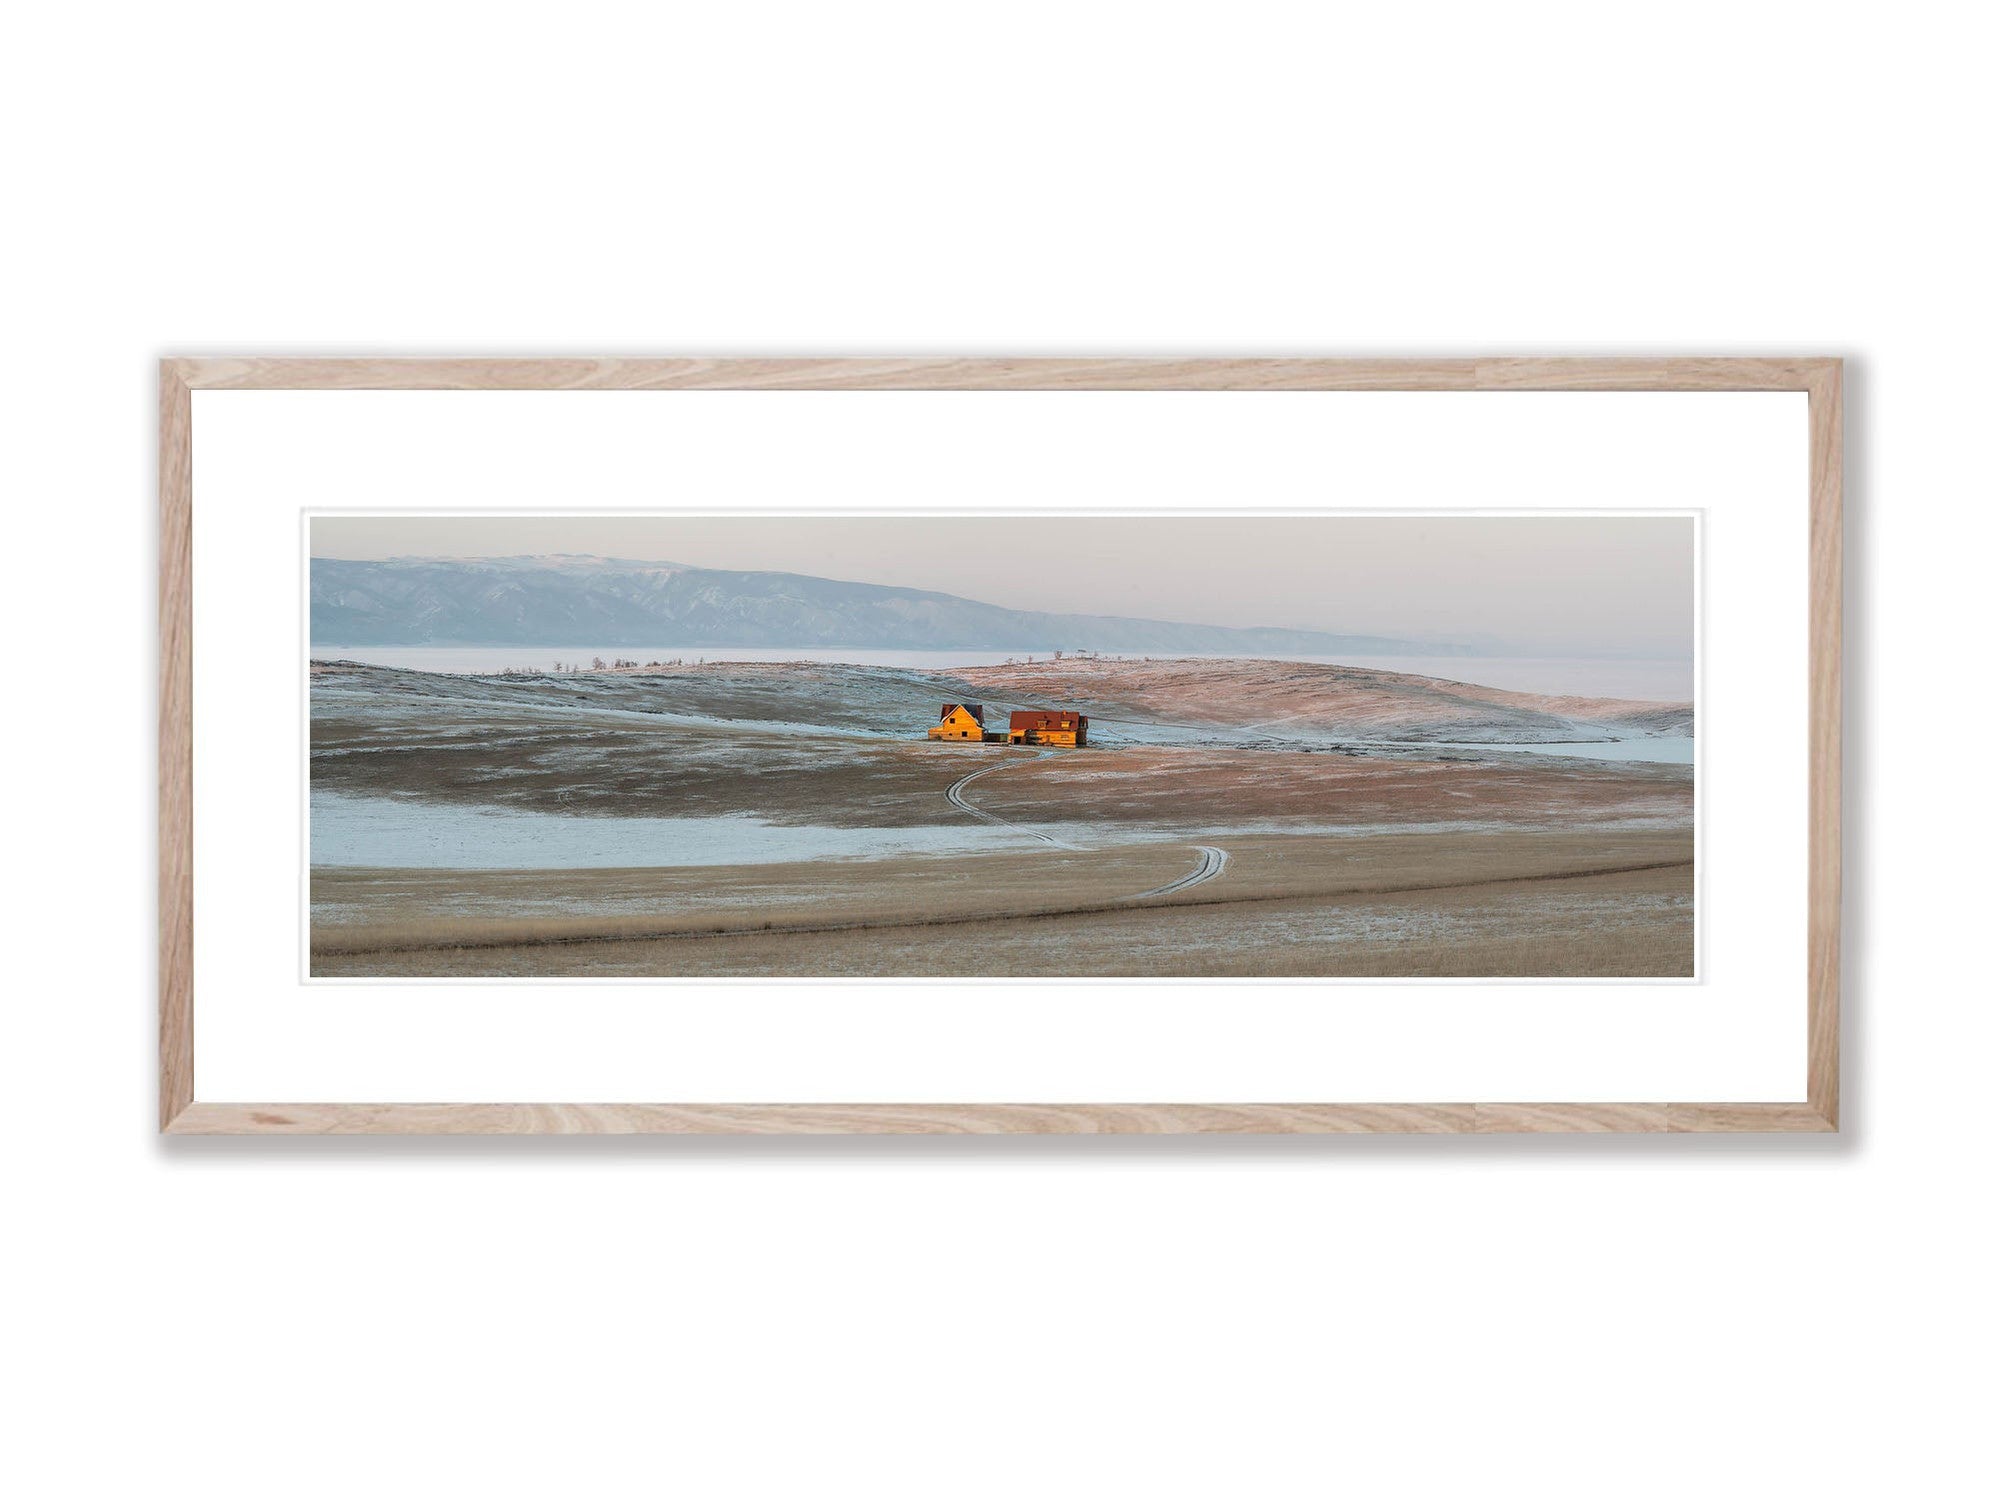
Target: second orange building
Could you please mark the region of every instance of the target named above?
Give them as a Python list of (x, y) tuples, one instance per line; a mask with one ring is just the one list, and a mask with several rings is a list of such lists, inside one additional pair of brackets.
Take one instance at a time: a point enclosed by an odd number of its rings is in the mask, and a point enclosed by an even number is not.
[(1011, 713), (1007, 738), (1009, 743), (1076, 747), (1086, 745), (1088, 717), (1069, 710), (1020, 710)]

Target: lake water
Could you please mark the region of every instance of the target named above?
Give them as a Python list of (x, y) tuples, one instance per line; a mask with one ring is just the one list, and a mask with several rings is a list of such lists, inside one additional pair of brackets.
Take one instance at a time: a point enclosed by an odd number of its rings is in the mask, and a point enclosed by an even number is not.
[[(431, 647), (346, 646), (314, 643), (310, 652), (315, 659), (341, 659), (424, 672), (481, 673), (515, 669), (547, 671), (558, 662), (587, 664), (595, 657), (649, 662), (653, 660), (838, 663), (948, 673), (952, 668), (1049, 659), (1047, 653), (963, 650), (778, 649), (676, 646), (622, 647)], [(1285, 655), (1259, 659), (1345, 665), (1440, 678), (1510, 691), (1672, 702), (1690, 701), (1694, 694), (1692, 661), (1505, 656), (1474, 657)]]
[(1027, 828), (968, 823), (900, 828), (843, 828), (776, 824), (748, 815), (674, 818), (596, 817), (314, 791), (310, 799), (310, 862), (316, 866), (489, 869), (686, 867), (934, 854), (1044, 846)]
[[(959, 856), (971, 852), (1047, 847), (1033, 827), (969, 822), (905, 828), (841, 828), (774, 824), (749, 815), (674, 818), (598, 817), (314, 791), (311, 795), (310, 864), (316, 867), (431, 868), (479, 870), (705, 867), (920, 855)], [(1135, 843), (1279, 834), (1361, 837), (1382, 833), (1460, 832), (1504, 826), (1491, 822), (1329, 824), (1313, 822), (1251, 821), (1189, 830), (1128, 825), (1097, 831), (1065, 825), (1038, 825), (1039, 832), (1080, 840), (1085, 848)]]
[[(1420, 749), (1497, 754), (1532, 754), (1631, 763), (1650, 763), (1691, 765), (1695, 763), (1695, 740), (1691, 737), (1661, 736), (1611, 740), (1547, 743), (1423, 743)], [(1405, 743), (1389, 744), (1382, 741), (1378, 747), (1411, 748)]]

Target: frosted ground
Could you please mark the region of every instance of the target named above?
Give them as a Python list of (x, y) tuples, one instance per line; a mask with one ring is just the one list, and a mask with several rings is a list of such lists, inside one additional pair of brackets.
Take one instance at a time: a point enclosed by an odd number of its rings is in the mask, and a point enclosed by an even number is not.
[[(1030, 654), (1019, 651), (770, 649), (680, 645), (523, 648), (516, 646), (416, 646), (327, 644), (315, 647), (315, 656), (422, 672), (456, 674), (497, 673), (511, 668), (550, 673), (558, 663), (587, 665), (592, 659), (717, 663), (775, 663), (848, 664), (947, 675), (959, 668), (1017, 663)], [(1502, 656), (1365, 656), (1281, 655), (1260, 658), (1291, 663), (1351, 665), (1379, 671), (1454, 680), (1523, 693), (1577, 693), (1599, 698), (1680, 702), (1693, 698), (1694, 665), (1687, 659)]]
[[(1193, 903), (1236, 906), (1242, 924), (1198, 939), (1257, 971), (1293, 971), (1298, 963), (1401, 961), (1351, 900), (1370, 890), (1390, 901), (1417, 966), (1469, 960), (1447, 940), (1450, 928), (1507, 964), (1546, 962), (1532, 935), (1578, 921), (1571, 956), (1593, 924), (1627, 933), (1593, 961), (1667, 972), (1691, 968), (1693, 711), (1685, 704), (1517, 693), (1448, 680), (1319, 663), (1205, 660), (1117, 662), (1086, 660), (968, 665), (948, 674), (846, 663), (737, 663), (565, 674), (457, 675), (321, 662), (310, 675), (314, 971), (388, 962), (399, 972), (457, 971), (486, 951), (498, 972), (811, 972), (823, 964), (932, 963), (920, 932), (850, 949), (827, 932), (967, 921), (1093, 923), (1063, 938), (1065, 960), (1195, 967)], [(1092, 715), (1090, 747), (1060, 752), (925, 741), (940, 701), (984, 701), (991, 723), (1013, 708), (1061, 703)], [(1474, 915), (1457, 895), (1408, 909), (1408, 888), (1555, 880)], [(757, 932), (757, 944), (698, 953), (685, 922), (698, 916), (703, 940)], [(1245, 932), (1272, 932), (1273, 955), (1244, 957)], [(1118, 903), (1178, 912), (1156, 931)], [(1119, 941), (1092, 948), (1091, 931), (1128, 926)], [(1615, 877), (1650, 881), (1643, 890), (1587, 884)], [(1603, 902), (1632, 920), (1604, 923)]]

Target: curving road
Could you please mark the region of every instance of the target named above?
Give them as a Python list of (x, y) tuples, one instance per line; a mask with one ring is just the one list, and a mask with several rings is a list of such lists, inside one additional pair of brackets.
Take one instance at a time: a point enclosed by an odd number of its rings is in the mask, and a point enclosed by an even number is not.
[(1126, 897), (1135, 900), (1164, 896), (1189, 889), (1222, 875), (1228, 861), (1226, 850), (1212, 846), (1195, 846), (1200, 860), (1195, 870), (1177, 880), (1155, 889)]
[[(972, 782), (1016, 762), (1002, 761), (974, 771), (960, 778), (947, 789), (947, 796), (953, 805), (972, 816), (987, 823), (1025, 833), (1052, 846), (1072, 851), (1082, 851), (1075, 846), (1035, 829), (1016, 823), (980, 808), (968, 801), (963, 794), (963, 789)], [(1054, 751), (1043, 751), (1035, 758), (1045, 758)]]
[[(1024, 833), (1054, 847), (1077, 852), (1087, 851), (1038, 830), (1009, 820), (975, 805), (964, 796), (964, 789), (977, 780), (1018, 761), (1001, 761), (968, 773), (947, 787), (946, 797), (958, 809), (986, 823)], [(1178, 893), (1219, 877), (1228, 865), (1228, 853), (1219, 847), (1202, 845), (1195, 848), (1200, 857), (1196, 868), (1188, 874), (1161, 887), (1123, 897), (1128, 900), (1143, 900)], [(1057, 752), (1044, 749), (1036, 758), (1045, 758)]]

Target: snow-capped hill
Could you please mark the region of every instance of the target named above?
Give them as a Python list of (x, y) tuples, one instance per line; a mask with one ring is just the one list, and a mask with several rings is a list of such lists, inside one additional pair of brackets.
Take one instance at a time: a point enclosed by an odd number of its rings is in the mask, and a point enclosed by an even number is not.
[(1468, 654), (1460, 648), (1390, 638), (1274, 628), (1241, 628), (1013, 609), (933, 591), (840, 581), (787, 573), (690, 568), (671, 563), (560, 554), (509, 558), (398, 558), (379, 562), (314, 558), (311, 565), (311, 636), (315, 645), (705, 646), (890, 649), (1085, 650), (1165, 654)]

